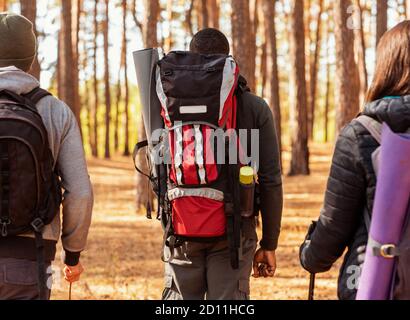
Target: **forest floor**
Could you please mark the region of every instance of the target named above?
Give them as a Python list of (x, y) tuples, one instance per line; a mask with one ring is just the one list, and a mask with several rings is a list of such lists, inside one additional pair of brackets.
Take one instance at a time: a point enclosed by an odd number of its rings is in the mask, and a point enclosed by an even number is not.
[[(131, 159), (118, 157), (110, 161), (89, 159), (89, 169), (95, 192), (95, 203), (92, 227), (89, 236), (88, 248), (83, 254), (82, 262), (86, 270), (80, 282), (73, 284), (73, 299), (160, 299), (163, 288), (163, 265), (160, 259), (162, 232), (159, 222), (147, 220), (144, 214), (136, 214), (134, 205), (135, 189), (135, 174)], [(306, 299), (308, 292), (309, 274), (300, 267), (298, 256), (299, 246), (302, 242), (310, 222), (318, 217), (322, 203), (331, 157), (332, 145), (321, 144), (311, 146), (311, 164), (312, 174), (308, 177), (284, 177), (285, 205), (280, 243), (277, 253), (278, 268), (275, 279), (251, 279), (251, 298), (265, 300)], [(316, 283), (316, 299), (336, 299), (336, 281), (338, 266), (335, 266), (332, 271), (318, 276)], [(68, 285), (61, 278), (61, 268), (60, 259), (56, 259), (55, 268), (56, 283), (52, 299), (68, 299)], [(285, 173), (289, 160), (289, 152), (284, 153)]]

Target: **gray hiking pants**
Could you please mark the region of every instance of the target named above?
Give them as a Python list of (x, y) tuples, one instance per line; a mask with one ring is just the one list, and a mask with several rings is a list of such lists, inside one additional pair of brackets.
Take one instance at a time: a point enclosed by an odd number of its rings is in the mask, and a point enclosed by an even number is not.
[[(163, 300), (248, 300), (250, 292), (250, 278), (253, 260), (257, 244), (256, 236), (255, 239), (247, 239), (243, 240), (243, 254), (238, 271), (231, 268), (230, 255), (227, 241), (222, 241), (215, 243), (199, 243), (187, 242), (181, 247), (174, 249), (174, 258), (169, 262), (165, 264), (165, 288), (163, 294)], [(165, 257), (170, 257), (170, 249), (165, 246)]]
[[(37, 262), (33, 261), (23, 260), (8, 258), (0, 258), (0, 300), (39, 300), (38, 277), (38, 269)], [(52, 291), (48, 290), (48, 299)]]

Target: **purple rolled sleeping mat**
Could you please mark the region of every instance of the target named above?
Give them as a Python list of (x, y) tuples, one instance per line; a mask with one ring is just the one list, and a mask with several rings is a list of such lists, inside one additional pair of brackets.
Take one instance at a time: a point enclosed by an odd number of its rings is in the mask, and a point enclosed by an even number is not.
[(383, 125), (382, 142), (379, 158), (378, 178), (373, 212), (371, 222), (369, 242), (366, 253), (365, 261), (362, 272), (357, 296), (357, 300), (389, 300), (392, 296), (393, 278), (395, 267), (395, 259), (391, 257), (375, 255), (371, 244), (377, 243), (383, 245), (381, 251), (391, 249), (393, 244), (396, 246), (400, 244), (401, 236), (409, 209), (410, 189), (410, 134), (394, 134), (386, 124)]

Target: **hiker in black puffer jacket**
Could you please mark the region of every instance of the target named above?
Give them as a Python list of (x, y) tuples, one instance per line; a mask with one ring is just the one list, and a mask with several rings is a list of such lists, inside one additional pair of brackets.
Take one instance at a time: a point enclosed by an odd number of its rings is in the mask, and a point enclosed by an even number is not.
[[(376, 177), (372, 163), (372, 153), (380, 146), (367, 130), (356, 120), (354, 120), (342, 130), (337, 142), (326, 192), (324, 206), (317, 224), (312, 233), (308, 235), (300, 250), (300, 257), (302, 266), (311, 273), (327, 272), (348, 247), (340, 273), (338, 284), (338, 295), (340, 299), (347, 300), (356, 298), (358, 280), (355, 267), (363, 265), (368, 234), (364, 218), (365, 209), (372, 213), (376, 186)], [(410, 127), (410, 37), (410, 20), (401, 23), (383, 36), (378, 47), (377, 54), (378, 59), (373, 83), (367, 95), (367, 103), (362, 113), (378, 121), (387, 123), (394, 132), (399, 133), (406, 132)]]

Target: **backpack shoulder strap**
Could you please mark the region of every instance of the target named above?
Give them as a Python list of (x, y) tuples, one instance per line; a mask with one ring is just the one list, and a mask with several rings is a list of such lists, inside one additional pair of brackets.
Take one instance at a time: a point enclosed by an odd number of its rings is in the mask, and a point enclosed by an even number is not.
[(380, 144), (381, 144), (382, 140), (382, 124), (370, 117), (365, 115), (360, 115), (356, 120), (365, 127), (376, 141)]
[(24, 104), (24, 98), (20, 95), (10, 90), (5, 89), (0, 91), (0, 97), (4, 97), (5, 98), (11, 102), (20, 103), (20, 104)]
[(34, 105), (37, 105), (40, 100), (47, 96), (51, 96), (51, 93), (39, 87), (35, 88), (35, 89), (28, 93), (23, 95), (26, 99), (30, 100)]

